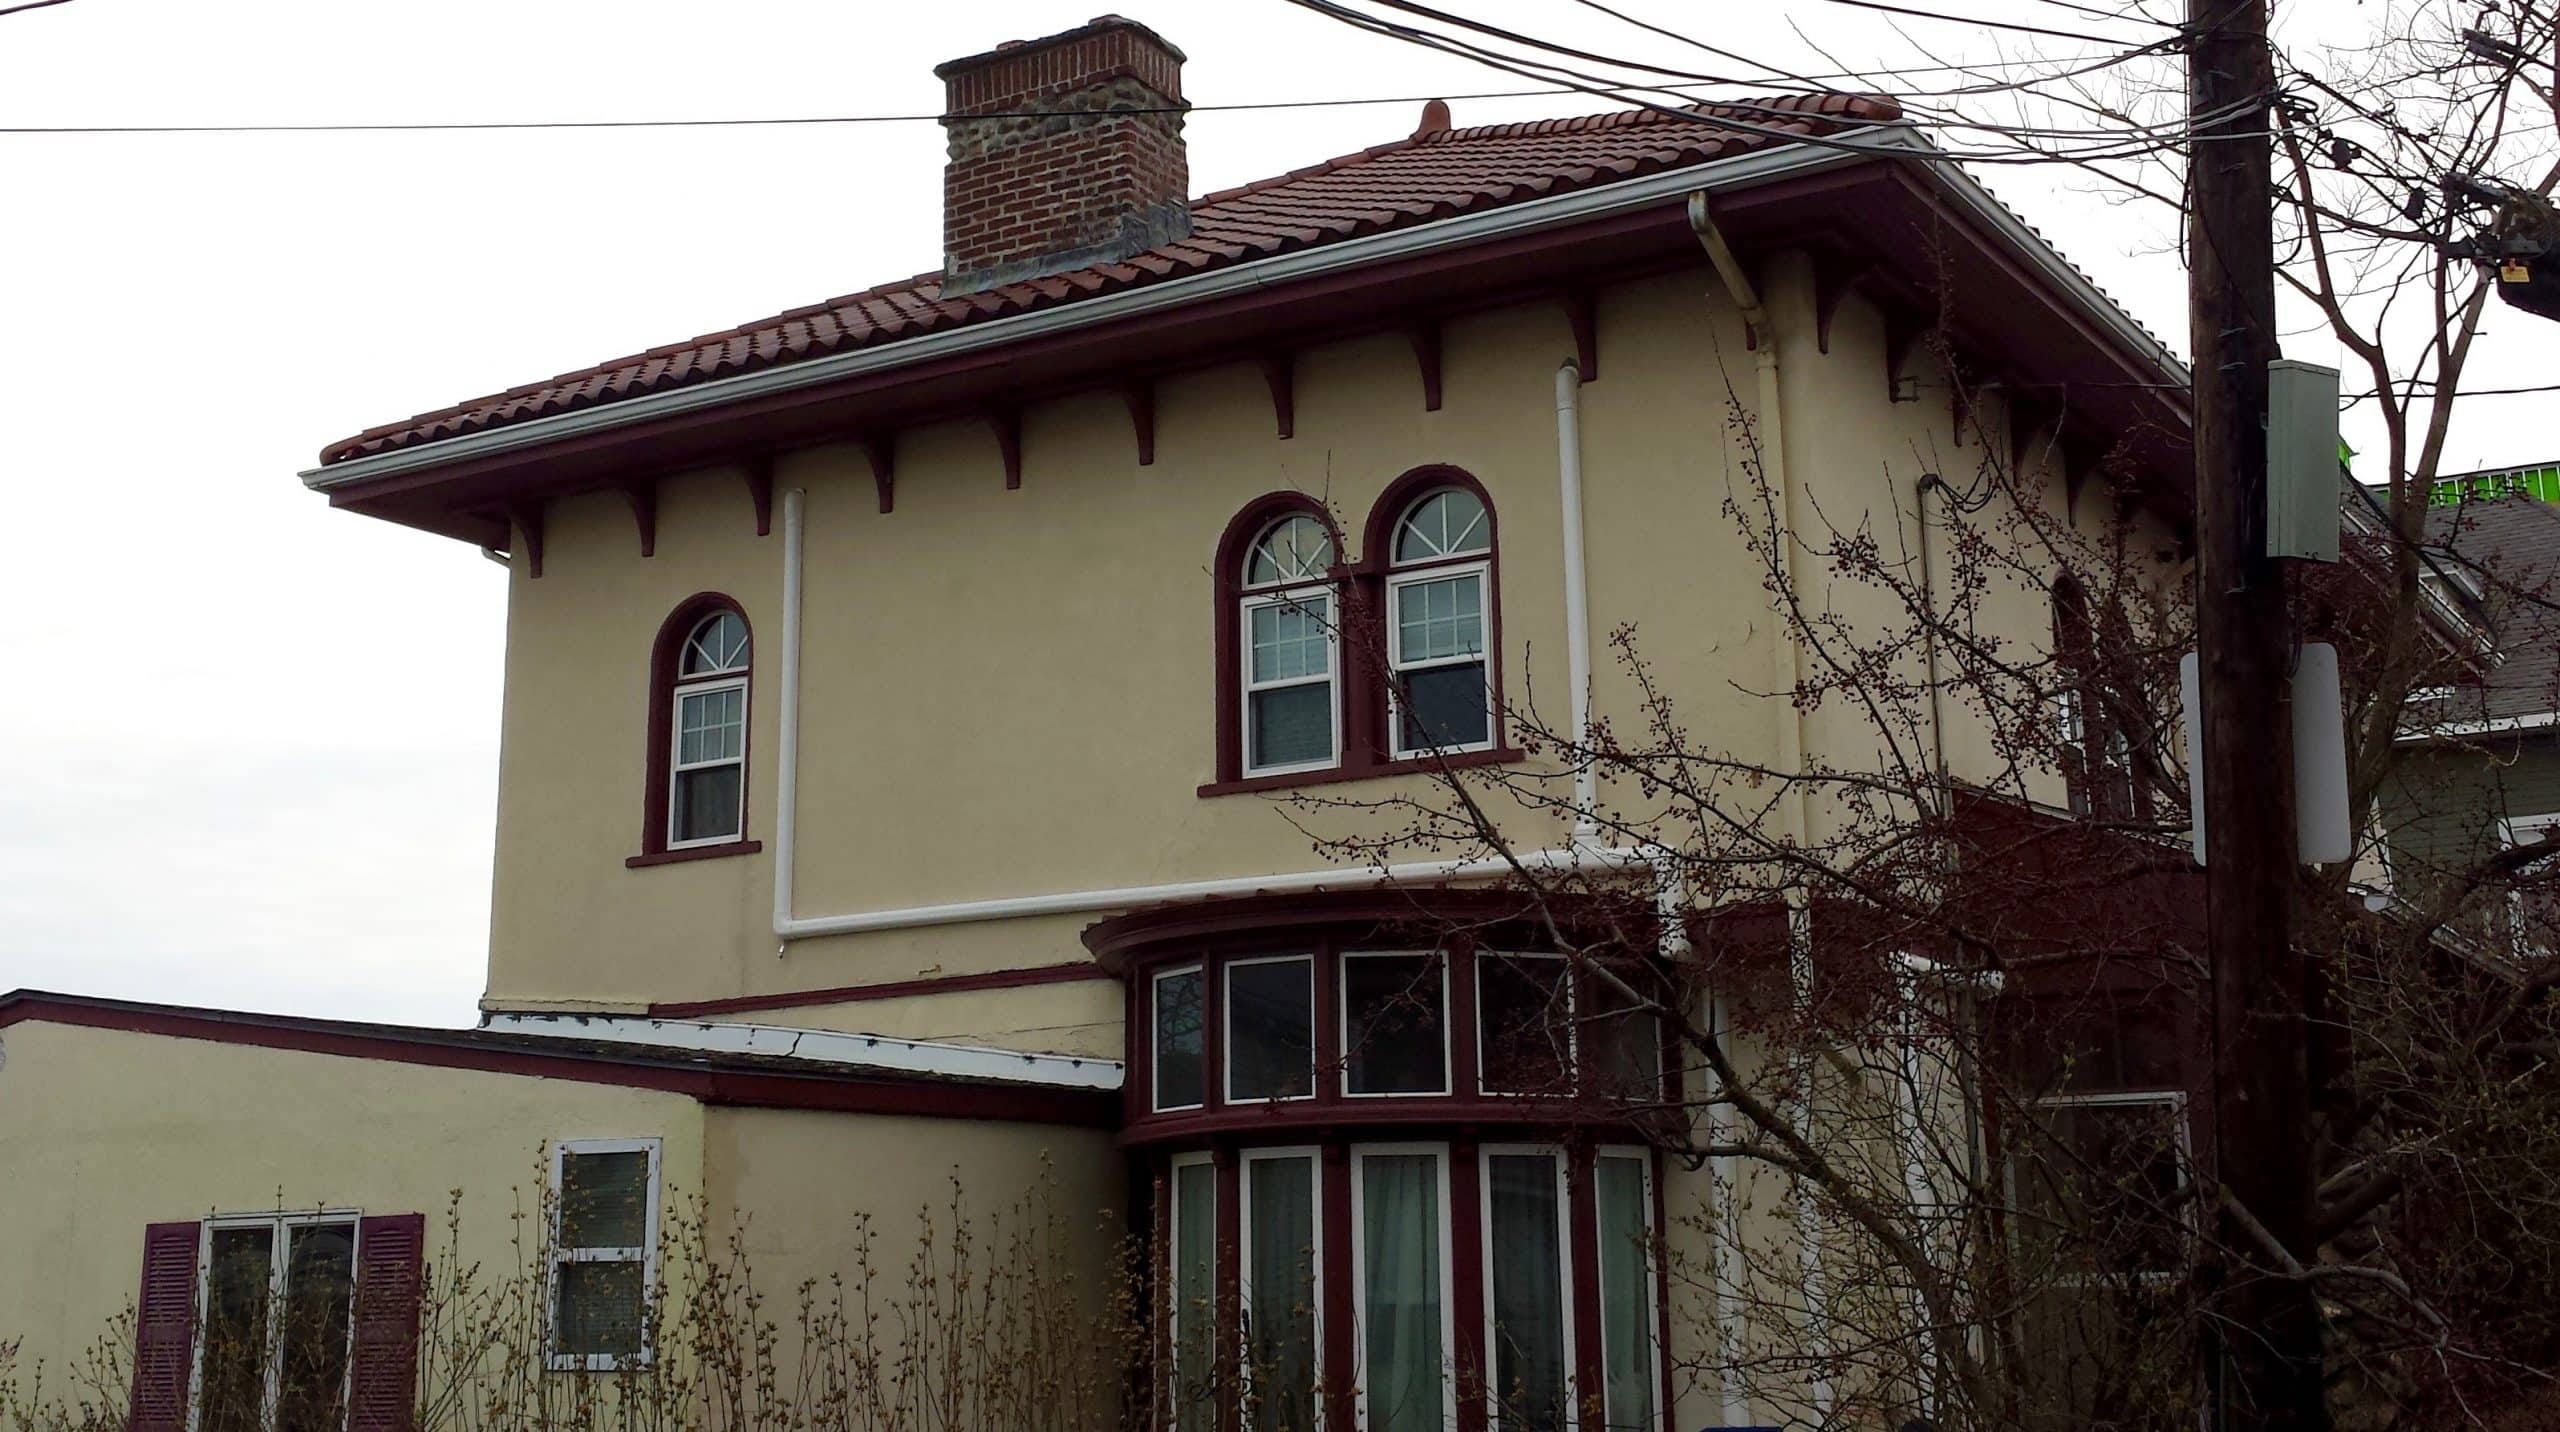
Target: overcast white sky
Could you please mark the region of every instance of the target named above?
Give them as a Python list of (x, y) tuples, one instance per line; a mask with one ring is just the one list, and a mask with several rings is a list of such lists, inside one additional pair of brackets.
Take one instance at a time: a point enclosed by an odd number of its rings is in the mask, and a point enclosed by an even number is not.
[[(296, 480), (323, 444), (369, 424), (938, 266), (939, 127), (903, 124), (442, 134), (0, 136), (0, 583), (13, 677), (0, 689), (0, 985), (421, 1023), (469, 1021), (481, 982), (495, 776), (503, 574), (467, 546), (331, 511)], [(325, 0), (75, 0), (0, 18), (0, 126), (920, 114), (939, 107), (934, 62), (1082, 22), (1102, 0), (987, 0), (930, 6), (766, 0), (458, 0), (403, 6)], [(1354, 33), (1275, 0), (1134, 0), (1125, 8), (1188, 51), (1188, 95), (1204, 104), (1514, 90), (1521, 81)], [(2184, 347), (2182, 279), (2156, 221), (2096, 204), (2057, 176), (1992, 173), (1996, 188), (2159, 333)], [(1195, 115), (1188, 129), (1195, 192), (1236, 183), (1408, 133), (1418, 104)], [(1812, 65), (1796, 24), (1854, 62), (1912, 58), (1911, 38), (1825, 0), (1726, 5), (1620, 0), (1637, 14), (1782, 63)], [(2473, 405), (2452, 454), (2471, 466), (2559, 457), (2539, 398)], [(1642, 38), (1552, 0), (1455, 0), (1469, 13), (1641, 52)], [(2541, 381), (2556, 345), (2494, 307), (2484, 383)], [(1604, 108), (1586, 99), (1457, 100), (1460, 125)], [(1943, 0), (1965, 14), (2069, 15), (2018, 0)], [(1954, 52), (1980, 54), (1982, 32), (1942, 24), (1916, 32)], [(2362, 14), (2349, 0), (2314, 0), (2318, 22)]]

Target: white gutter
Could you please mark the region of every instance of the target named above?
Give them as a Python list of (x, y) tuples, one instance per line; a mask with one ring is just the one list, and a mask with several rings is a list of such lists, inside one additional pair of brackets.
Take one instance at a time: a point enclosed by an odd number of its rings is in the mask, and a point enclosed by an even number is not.
[(1575, 841), (1581, 843), (1596, 837), (1596, 769), (1589, 754), (1592, 663), (1585, 553), (1580, 414), (1581, 373), (1576, 363), (1569, 360), (1558, 368), (1555, 379), (1564, 565), (1565, 614), (1573, 738), (1578, 752), (1574, 781)]
[(2394, 745), (2419, 744), (2434, 740), (2499, 733), (2547, 730), (2560, 724), (2560, 711), (2546, 711), (2504, 717), (2457, 720), (2408, 729), (2395, 736)]
[(1118, 1061), (762, 1024), (591, 1015), (502, 1013), (487, 1016), (480, 1027), (496, 1032), (589, 1039), (702, 1052), (755, 1055), (779, 1059), (875, 1068), (889, 1071), (1004, 1080), (1065, 1088), (1118, 1090), (1125, 1070)]
[(1001, 319), (467, 433), (308, 469), (299, 475), (316, 492), (629, 426), (757, 396), (787, 392), (940, 357), (971, 353), (1438, 248), (1508, 237), (1641, 208), (1701, 189), (1728, 190), (1882, 157), (1916, 161), (1929, 169), (1960, 202), (2021, 250), (2035, 269), (2078, 301), (2135, 352), (2162, 366), (2183, 384), (2187, 374), (2175, 357), (1983, 188), (1908, 126), (1894, 123), (1845, 132), (1820, 145), (1784, 145), (1709, 163), (1321, 246)]

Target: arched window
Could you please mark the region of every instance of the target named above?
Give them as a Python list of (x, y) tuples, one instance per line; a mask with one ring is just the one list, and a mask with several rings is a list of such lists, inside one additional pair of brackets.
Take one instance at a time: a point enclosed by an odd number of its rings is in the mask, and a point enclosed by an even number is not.
[(1341, 720), (1340, 605), (1330, 578), (1336, 555), (1331, 530), (1311, 513), (1292, 512), (1267, 523), (1246, 550), (1239, 575), (1238, 633), (1241, 654), (1243, 774), (1250, 777), (1322, 769), (1339, 762)]
[(663, 626), (653, 652), (649, 770), (641, 862), (693, 854), (745, 853), (754, 844), (745, 840), (747, 734), (753, 638), (742, 610), (728, 598), (706, 594), (680, 605)]
[(1400, 760), (1434, 751), (1459, 752), (1490, 748), (1494, 733), (1488, 638), (1493, 540), (1491, 515), (1475, 492), (1457, 485), (1430, 489), (1406, 506), (1394, 527), (1385, 612), (1389, 682), (1390, 755)]

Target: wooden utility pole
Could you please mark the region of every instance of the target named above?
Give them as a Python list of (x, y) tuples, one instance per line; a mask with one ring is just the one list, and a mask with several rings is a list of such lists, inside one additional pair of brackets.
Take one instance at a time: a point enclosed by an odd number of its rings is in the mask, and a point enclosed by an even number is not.
[(2211, 1385), (2221, 1429), (2326, 1429), (2319, 1321), (2311, 1289), (2262, 1246), (2261, 1228), (2305, 1264), (2313, 1201), (2304, 967), (2290, 928), (2297, 867), (2288, 682), (2291, 648), (2282, 565), (2266, 554), (2268, 363), (2279, 356), (2275, 319), (2270, 122), (2274, 98), (2265, 0), (2190, 0), (2190, 247), (2202, 750), (2190, 754), (2191, 770), (2204, 780), (2209, 963), (2212, 981), (2214, 1181), (2248, 1216), (2218, 1210), (2224, 1260), (2214, 1271)]

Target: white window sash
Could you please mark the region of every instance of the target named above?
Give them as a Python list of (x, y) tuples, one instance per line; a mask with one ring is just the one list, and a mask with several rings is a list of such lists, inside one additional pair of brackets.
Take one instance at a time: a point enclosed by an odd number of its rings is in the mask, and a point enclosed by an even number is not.
[(1567, 1091), (1579, 1089), (1579, 1006), (1576, 984), (1561, 954), (1542, 952), (1499, 952), (1479, 950), (1472, 961), (1476, 982), (1477, 1094), (1495, 1098), (1523, 1098), (1528, 1091), (1500, 1090), (1492, 1087), (1488, 1079), (1492, 1046), (1488, 1004), (1484, 997), (1484, 973), (1490, 964), (1534, 960), (1553, 960), (1559, 964), (1559, 981), (1563, 997), (1566, 1040), (1564, 1071)]
[[(649, 1305), (657, 1283), (662, 1190), (662, 1140), (657, 1137), (559, 1140), (555, 1143), (549, 1172), (553, 1214), (544, 1308), (544, 1346), (546, 1366), (553, 1371), (611, 1372), (649, 1367), (654, 1355), (654, 1322)], [(560, 1213), (563, 1208), (566, 1162), (571, 1155), (646, 1152), (645, 1246), (575, 1249), (561, 1247)], [(640, 1266), (639, 1351), (628, 1357), (611, 1353), (572, 1354), (559, 1351), (560, 1268), (573, 1263), (636, 1263)]]
[[(1151, 1107), (1157, 1113), (1205, 1108), (1209, 1084), (1206, 1056), (1205, 1021), (1210, 993), (1203, 965), (1196, 963), (1155, 972), (1149, 984), (1148, 1025)], [(1162, 1012), (1161, 988), (1166, 981), (1188, 975), (1200, 976), (1203, 1025), (1201, 1032), (1201, 1095), (1199, 1100), (1183, 1104), (1164, 1103)]]
[[(1410, 569), (1391, 576), (1387, 583), (1384, 615), (1388, 641), (1388, 710), (1390, 754), (1397, 760), (1425, 755), (1435, 750), (1457, 754), (1493, 748), (1495, 695), (1492, 670), (1493, 616), (1491, 609), (1490, 559), (1478, 559)], [(1402, 690), (1405, 674), (1475, 664), (1484, 668), (1486, 706), (1485, 737), (1479, 741), (1436, 747), (1428, 745), (1410, 746), (1405, 743)], [(1444, 657), (1407, 660), (1403, 653), (1400, 593), (1407, 586), (1471, 576), (1476, 580), (1478, 593), (1479, 650)]]
[[(1451, 992), (1450, 985), (1452, 959), (1443, 953), (1422, 951), (1354, 951), (1341, 953), (1341, 977), (1337, 980), (1339, 1013), (1338, 1024), (1341, 1096), (1358, 1099), (1447, 1097), (1453, 1090), (1453, 1042), (1460, 1033), (1450, 1027)], [(1352, 1060), (1354, 1049), (1351, 1014), (1349, 968), (1353, 960), (1382, 958), (1429, 959), (1437, 955), (1441, 988), (1439, 1006), (1442, 1052), (1442, 1079), (1436, 1089), (1412, 1091), (1357, 1092), (1352, 1089)]]
[[(1242, 694), (1239, 728), (1241, 770), (1248, 777), (1297, 773), (1335, 768), (1342, 759), (1342, 688), (1340, 680), (1340, 598), (1330, 583), (1320, 583), (1252, 593), (1240, 600), (1238, 624), (1239, 671)], [(1321, 684), (1329, 686), (1330, 754), (1320, 759), (1293, 763), (1255, 764), (1254, 696), (1260, 693)], [(1315, 596), (1325, 599), (1326, 671), (1320, 675), (1257, 681), (1253, 669), (1252, 615), (1258, 608), (1302, 604)]]
[[(749, 722), (748, 677), (742, 676), (694, 679), (674, 686), (671, 701), (668, 756), (670, 771), (667, 806), (667, 849), (676, 850), (732, 843), (744, 837), (743, 808), (747, 794), (743, 776), (745, 740)], [(677, 785), (685, 774), (724, 767), (741, 767), (736, 804), (732, 810), (729, 833), (691, 839), (677, 839)], [(682, 758), (684, 705), (688, 699), (734, 689), (740, 693), (739, 712), (740, 754), (687, 762)]]
[[(1319, 1401), (1317, 1424), (1323, 1425), (1324, 1354), (1325, 1348), (1323, 1308), (1328, 1277), (1321, 1149), (1315, 1146), (1292, 1146), (1246, 1150), (1239, 1160), (1239, 1309), (1249, 1312), (1253, 1305), (1254, 1231), (1252, 1170), (1255, 1162), (1305, 1160), (1310, 1185), (1312, 1290), (1310, 1332), (1313, 1343), (1314, 1384)], [(1251, 1364), (1249, 1324), (1241, 1321), (1237, 1330), (1238, 1366), (1245, 1369), (1249, 1385)]]
[[(347, 1227), (350, 1237), (350, 1307), (361, 1266), (361, 1211), (344, 1207), (300, 1211), (210, 1216), (200, 1223), (195, 1318), (190, 1359), (187, 1424), (191, 1432), (199, 1426), (203, 1408), (204, 1336), (211, 1314), (213, 1234), (218, 1230), (265, 1229), (270, 1233), (270, 1263), (263, 1326), (260, 1331), (262, 1379), (261, 1425), (274, 1425), (281, 1393), (282, 1357), (282, 1322), (289, 1293), (290, 1245), (293, 1230), (334, 1225)], [(340, 1391), (340, 1406), (345, 1409), (352, 1391), (354, 1318), (349, 1316), (346, 1368)]]
[[(1310, 954), (1292, 954), (1226, 960), (1222, 966), (1220, 1011), (1222, 1038), (1221, 1082), (1226, 1104), (1300, 1102), (1314, 1098), (1319, 1062), (1316, 1046), (1315, 957)], [(1239, 1096), (1234, 1086), (1235, 1043), (1233, 1013), (1235, 1002), (1232, 991), (1234, 971), (1240, 968), (1286, 963), (1305, 964), (1309, 988), (1307, 1044), (1310, 1060), (1307, 1094), (1292, 1096)]]
[[(1351, 1145), (1351, 1191), (1353, 1347), (1365, 1359), (1367, 1322), (1366, 1279), (1365, 1163), (1370, 1156), (1425, 1155), (1433, 1158), (1437, 1174), (1437, 1232), (1439, 1251), (1443, 1410), (1444, 1425), (1455, 1426), (1457, 1412), (1455, 1357), (1453, 1257), (1449, 1145), (1438, 1143), (1379, 1143)], [(1357, 1427), (1368, 1427), (1370, 1387), (1364, 1378), (1359, 1388), (1356, 1409)]]
[(1497, 1432), (1505, 1432), (1495, 1366), (1497, 1343), (1494, 1286), (1496, 1254), (1494, 1243), (1492, 1160), (1497, 1156), (1545, 1157), (1554, 1160), (1558, 1284), (1564, 1379), (1564, 1428), (1569, 1432), (1578, 1426), (1580, 1394), (1578, 1383), (1573, 1301), (1576, 1288), (1576, 1272), (1571, 1255), (1571, 1205), (1568, 1154), (1560, 1145), (1534, 1143), (1482, 1144), (1478, 1154), (1484, 1335), (1483, 1348), (1487, 1426)]
[[(1593, 1209), (1595, 1236), (1606, 1237), (1606, 1230), (1599, 1224), (1598, 1165), (1614, 1159), (1635, 1163), (1640, 1173), (1642, 1232), (1644, 1239), (1644, 1343), (1648, 1351), (1646, 1376), (1649, 1400), (1655, 1408), (1650, 1427), (1667, 1430), (1670, 1410), (1663, 1392), (1663, 1349), (1660, 1336), (1662, 1271), (1656, 1257), (1655, 1240), (1661, 1236), (1655, 1221), (1656, 1197), (1654, 1162), (1650, 1151), (1640, 1146), (1604, 1145), (1595, 1150)], [(1605, 1295), (1601, 1300), (1601, 1328), (1603, 1365), (1602, 1412), (1605, 1426), (1618, 1428), (1617, 1410), (1607, 1406), (1605, 1359), (1609, 1338), (1609, 1305)]]

